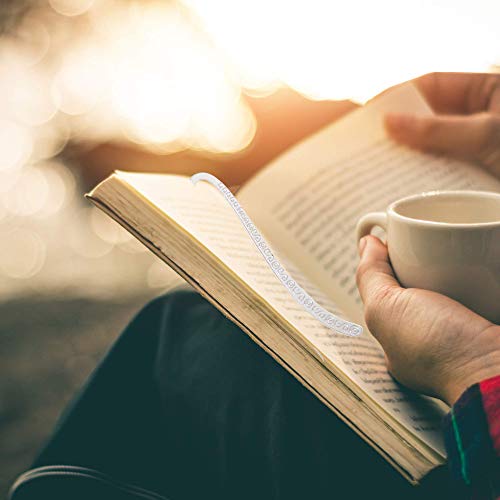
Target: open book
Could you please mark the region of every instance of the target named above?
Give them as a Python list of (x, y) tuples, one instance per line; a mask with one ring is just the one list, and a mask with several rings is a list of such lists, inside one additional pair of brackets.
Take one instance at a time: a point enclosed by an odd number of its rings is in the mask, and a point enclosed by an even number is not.
[[(448, 408), (442, 403), (404, 390), (388, 375), (381, 348), (365, 327), (361, 337), (347, 337), (328, 329), (298, 305), (270, 269), (234, 212), (214, 186), (204, 182), (193, 185), (187, 176), (117, 172), (95, 188), (88, 197), (133, 234), (183, 277), (311, 391), (410, 481), (415, 485), (430, 470), (446, 461), (440, 430), (440, 420)], [(326, 310), (364, 326), (362, 305), (355, 283), (355, 272), (358, 259), (355, 227), (358, 217), (369, 211), (382, 210), (395, 199), (418, 192), (439, 189), (478, 189), (500, 191), (500, 182), (476, 166), (416, 152), (395, 144), (386, 137), (382, 124), (382, 114), (387, 111), (432, 112), (414, 86), (408, 83), (385, 94), (293, 147), (261, 171), (238, 192), (237, 198), (272, 247), (276, 256), (306, 291)]]

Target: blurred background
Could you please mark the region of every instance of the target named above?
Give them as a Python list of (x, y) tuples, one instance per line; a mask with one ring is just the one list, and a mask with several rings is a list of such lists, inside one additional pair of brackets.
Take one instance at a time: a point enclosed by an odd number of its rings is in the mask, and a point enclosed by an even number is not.
[(408, 2), (384, 0), (310, 0), (304, 3), (278, 0), (181, 0), (177, 1), (89, 0), (1, 0), (0, 5), (0, 496), (4, 496), (14, 477), (28, 467), (38, 447), (48, 435), (59, 413), (134, 313), (149, 299), (179, 282), (173, 273), (83, 198), (83, 193), (115, 169), (192, 173), (202, 170), (214, 172), (231, 185), (238, 185), (286, 147), (354, 107), (349, 101), (362, 103), (389, 86), (430, 71), (497, 71), (500, 60), (499, 0), (427, 0)]

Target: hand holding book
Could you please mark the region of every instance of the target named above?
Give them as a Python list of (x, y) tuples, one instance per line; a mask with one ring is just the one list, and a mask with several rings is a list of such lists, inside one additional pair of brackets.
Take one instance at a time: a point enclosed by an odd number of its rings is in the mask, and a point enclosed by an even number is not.
[(495, 176), (500, 179), (500, 74), (454, 73), (433, 73), (417, 78), (414, 82), (429, 103), (438, 114), (433, 116), (422, 116), (398, 113), (388, 114), (385, 122), (387, 130), (393, 139), (401, 143), (420, 150), (432, 153), (441, 153), (450, 157), (474, 161), (481, 164)]

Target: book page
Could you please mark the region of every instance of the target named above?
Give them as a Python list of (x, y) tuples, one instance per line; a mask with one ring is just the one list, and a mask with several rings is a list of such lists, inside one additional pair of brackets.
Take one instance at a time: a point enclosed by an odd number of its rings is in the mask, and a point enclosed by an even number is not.
[[(147, 174), (119, 173), (119, 176), (197, 239), (252, 288), (307, 339), (311, 351), (324, 363), (326, 358), (342, 371), (368, 394), (375, 394), (380, 405), (396, 417), (398, 421), (413, 432), (421, 434), (419, 438), (444, 455), (439, 429), (442, 413), (435, 404), (402, 392), (388, 374), (384, 364), (384, 357), (378, 345), (366, 334), (358, 338), (347, 337), (336, 333), (324, 326), (297, 304), (268, 266), (234, 212), (217, 190), (212, 186), (202, 182), (193, 186), (187, 177)], [(346, 312), (341, 309), (316, 286), (282, 253), (275, 251), (276, 256), (294, 277), (321, 306), (340, 317), (348, 318)], [(270, 232), (264, 222), (262, 232)]]
[(477, 166), (442, 157), (427, 155), (396, 144), (387, 137), (382, 125), (383, 112), (404, 110), (427, 115), (432, 112), (413, 85), (407, 84), (387, 93), (312, 137), (282, 156), (243, 187), (237, 197), (258, 227), (265, 227), (276, 247), (299, 265), (302, 271), (328, 295), (333, 298), (356, 322), (362, 321), (362, 306), (355, 282), (355, 274), (358, 258), (355, 230), (357, 220), (364, 214), (374, 211), (384, 211), (388, 204), (402, 197), (421, 192), (442, 189), (476, 189), (500, 191), (500, 182)]
[[(318, 324), (321, 332), (328, 330), (297, 303), (275, 275), (266, 262), (248, 234), (238, 217), (221, 194), (213, 186), (201, 181), (195, 187), (187, 177), (157, 174), (142, 174), (119, 172), (118, 176), (140, 193), (199, 241), (280, 314), (294, 327), (301, 332), (314, 331)], [(334, 314), (345, 317), (345, 312), (339, 309), (337, 305), (303, 275), (296, 265), (278, 252), (274, 252), (277, 258), (290, 274), (306, 286), (309, 294), (322, 306)], [(336, 365), (342, 365), (342, 358), (336, 355), (336, 350), (330, 349), (329, 356)]]
[[(363, 323), (363, 311), (355, 280), (358, 258), (355, 228), (357, 220), (367, 212), (384, 210), (388, 204), (399, 198), (419, 192), (440, 189), (479, 189), (500, 191), (500, 183), (477, 167), (460, 162), (416, 152), (394, 143), (386, 137), (382, 124), (382, 112), (403, 110), (423, 114), (432, 112), (413, 85), (408, 84), (393, 90), (295, 147), (261, 172), (238, 193), (238, 198), (256, 225), (268, 235), (275, 249), (287, 255), (316, 286), (335, 301), (351, 321)], [(385, 368), (383, 351), (370, 334), (353, 339), (325, 332), (314, 335), (317, 349), (323, 351), (335, 349), (336, 356), (341, 357), (350, 376), (378, 403), (435, 449), (441, 449), (439, 419), (435, 416), (444, 410), (432, 400), (420, 398), (411, 392), (402, 390), (392, 379)], [(429, 411), (421, 409), (427, 404)]]

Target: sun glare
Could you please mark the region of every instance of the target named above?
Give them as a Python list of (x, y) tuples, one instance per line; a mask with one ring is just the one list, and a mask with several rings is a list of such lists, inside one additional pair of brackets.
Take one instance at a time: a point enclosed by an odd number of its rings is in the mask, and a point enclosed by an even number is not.
[[(92, 209), (81, 207), (75, 200), (76, 180), (67, 168), (66, 159), (54, 159), (70, 143), (92, 144), (129, 142), (160, 155), (187, 149), (231, 154), (250, 145), (258, 125), (245, 97), (268, 95), (285, 85), (313, 100), (351, 99), (363, 102), (390, 86), (428, 71), (487, 71), (500, 62), (500, 2), (491, 0), (422, 0), (410, 2), (391, 0), (311, 0), (304, 2), (277, 0), (125, 0), (51, 0), (33, 3), (13, 29), (0, 36), (0, 151), (0, 234), (5, 245), (0, 251), (0, 276), (12, 279), (7, 285), (0, 280), (0, 294), (11, 286), (13, 279), (34, 286), (35, 276), (50, 271), (51, 281), (75, 281), (85, 262), (96, 271), (94, 285), (84, 290), (110, 290), (109, 268), (120, 260), (115, 257), (145, 252), (125, 232)], [(136, 278), (146, 287), (162, 287), (169, 278), (158, 274), (158, 266), (147, 261), (147, 284), (139, 267)], [(69, 251), (73, 257), (67, 261), (59, 257)]]
[(500, 59), (500, 39), (495, 21), (500, 16), (500, 3), (489, 1), (477, 1), (472, 9), (466, 1), (449, 0), (412, 2), (353, 0), (349, 2), (324, 1), (292, 2), (281, 0), (213, 0), (185, 0), (181, 2), (120, 2), (113, 0), (51, 0), (49, 10), (36, 10), (26, 17), (15, 36), (5, 38), (0, 44), (4, 72), (0, 85), (6, 90), (0, 97), (4, 120), (14, 120), (2, 132), (1, 142), (8, 145), (2, 169), (30, 158), (29, 147), (21, 154), (15, 144), (40, 144), (39, 136), (50, 136), (46, 129), (70, 128), (80, 139), (98, 141), (129, 140), (158, 152), (169, 152), (185, 148), (225, 152), (238, 151), (249, 144), (255, 134), (255, 120), (242, 94), (264, 95), (285, 84), (312, 99), (352, 99), (362, 102), (394, 84), (432, 70), (485, 71)]
[(243, 86), (251, 88), (284, 83), (313, 98), (320, 99), (355, 99), (364, 101), (389, 86), (426, 72), (440, 70), (470, 71), (477, 70), (484, 71), (500, 57), (500, 38), (495, 20), (500, 17), (500, 4), (495, 1), (478, 1), (472, 5), (467, 1), (454, 0), (403, 2), (395, 0), (352, 0), (348, 2), (313, 0), (306, 2), (255, 0), (251, 2), (232, 0), (184, 0), (199, 17), (202, 25), (219, 48), (226, 53)]

